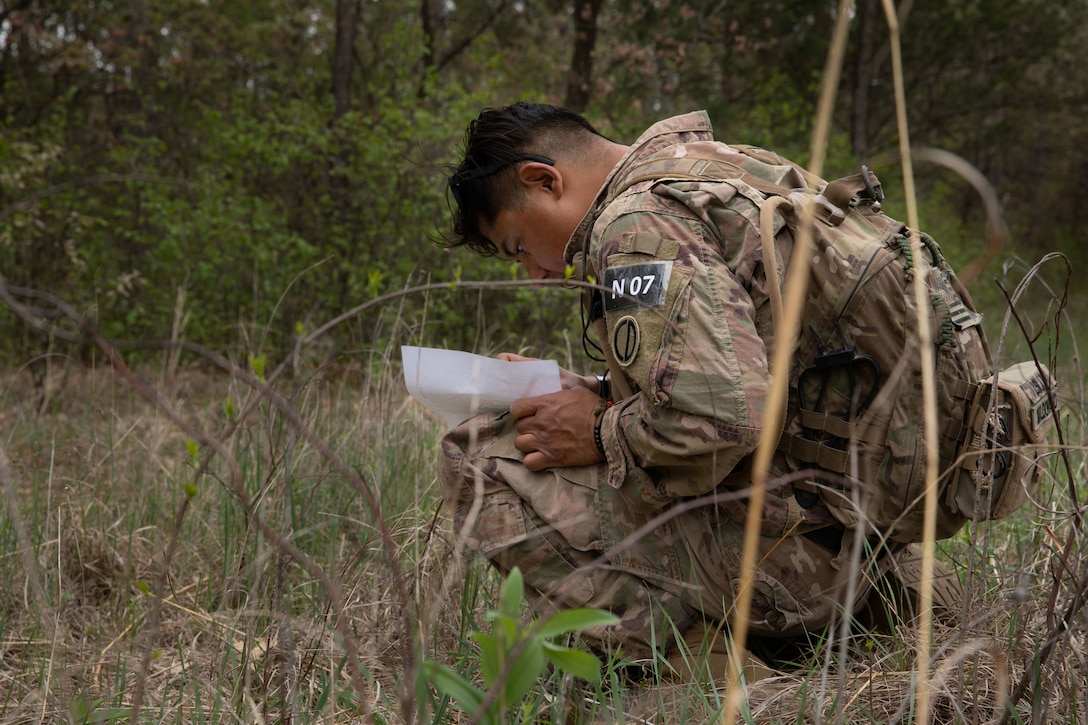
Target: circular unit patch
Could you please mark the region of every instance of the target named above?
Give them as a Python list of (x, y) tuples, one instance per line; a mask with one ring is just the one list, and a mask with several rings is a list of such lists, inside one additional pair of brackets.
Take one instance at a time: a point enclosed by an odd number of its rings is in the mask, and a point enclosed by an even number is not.
[(612, 349), (618, 363), (624, 367), (629, 366), (636, 358), (640, 344), (640, 328), (634, 316), (626, 316), (617, 321), (612, 332)]

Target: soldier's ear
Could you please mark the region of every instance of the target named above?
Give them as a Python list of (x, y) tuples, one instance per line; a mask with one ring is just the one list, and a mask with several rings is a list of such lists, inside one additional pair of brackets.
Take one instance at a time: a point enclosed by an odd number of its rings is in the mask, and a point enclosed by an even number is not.
[(557, 199), (561, 198), (564, 192), (564, 181), (561, 171), (554, 166), (538, 162), (528, 162), (520, 167), (518, 171), (518, 177), (528, 193), (535, 190), (546, 193), (553, 196)]

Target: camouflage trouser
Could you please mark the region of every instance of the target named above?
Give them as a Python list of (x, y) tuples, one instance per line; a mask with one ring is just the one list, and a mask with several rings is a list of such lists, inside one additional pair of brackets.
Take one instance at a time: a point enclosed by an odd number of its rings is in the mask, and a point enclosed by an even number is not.
[[(622, 619), (620, 626), (586, 633), (606, 644), (619, 645), (632, 656), (645, 656), (651, 647), (666, 652), (689, 626), (704, 619), (723, 620), (728, 616), (738, 584), (744, 527), (718, 507), (699, 507), (670, 517), (667, 511), (641, 511), (618, 489), (608, 486), (605, 465), (530, 472), (522, 466), (511, 422), (505, 416), (483, 415), (465, 422), (443, 438), (439, 480), (445, 500), (454, 513), (455, 533), (465, 536), (470, 549), (483, 554), (503, 573), (519, 566), (538, 612), (586, 606), (610, 610)], [(841, 608), (850, 566), (840, 566), (835, 552), (799, 535), (770, 535), (764, 526), (749, 629), (756, 634), (789, 635), (824, 626)]]

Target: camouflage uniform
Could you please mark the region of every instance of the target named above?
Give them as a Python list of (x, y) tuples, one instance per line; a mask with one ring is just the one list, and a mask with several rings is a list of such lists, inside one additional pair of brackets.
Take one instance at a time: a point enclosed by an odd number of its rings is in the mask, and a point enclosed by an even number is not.
[[(740, 154), (716, 141), (706, 114), (697, 112), (657, 123), (640, 137), (617, 166), (567, 246), (567, 260), (610, 290), (602, 295), (607, 340), (618, 366), (612, 370), (613, 386), (633, 391), (606, 410), (601, 431), (607, 462), (595, 466), (526, 471), (508, 415), (479, 416), (461, 425), (444, 439), (440, 481), (459, 530), (502, 571), (519, 566), (544, 607), (596, 606), (614, 611), (623, 624), (594, 636), (620, 642), (630, 652), (671, 645), (673, 637), (701, 619), (726, 619), (738, 584), (746, 506), (742, 495), (716, 505), (685, 506), (693, 497), (744, 489), (744, 481), (724, 481), (756, 447), (764, 421), (772, 325), (760, 251), (758, 192), (744, 184), (707, 181), (641, 182), (619, 190), (616, 185), (634, 165), (651, 156), (717, 156), (730, 161)], [(849, 568), (838, 560), (842, 530), (823, 506), (802, 507), (789, 482), (768, 491), (751, 619), (754, 633), (793, 634), (825, 625), (842, 606)], [(767, 181), (789, 188), (805, 185), (789, 167), (767, 167), (782, 174)], [(778, 454), (771, 479), (798, 467)], [(788, 230), (779, 228), (776, 240), (786, 259), (792, 242)]]

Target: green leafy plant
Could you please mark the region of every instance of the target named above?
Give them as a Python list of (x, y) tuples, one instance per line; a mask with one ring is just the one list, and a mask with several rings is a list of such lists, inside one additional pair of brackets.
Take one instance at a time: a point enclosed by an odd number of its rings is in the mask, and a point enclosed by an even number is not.
[(506, 716), (512, 709), (524, 716), (527, 709), (518, 707), (550, 663), (561, 672), (598, 684), (601, 678), (599, 660), (589, 653), (557, 644), (555, 638), (592, 627), (618, 624), (619, 618), (608, 612), (595, 609), (575, 609), (558, 612), (542, 620), (534, 620), (524, 627), (518, 617), (524, 594), (523, 576), (516, 566), (510, 573), (502, 587), (498, 611), (488, 611), (487, 619), (492, 624), (490, 632), (474, 632), (473, 637), (479, 648), (479, 670), (486, 687), (482, 689), (450, 668), (432, 660), (425, 661), (422, 666), (423, 676), (441, 693), (455, 700), (481, 724), (492, 725), (507, 722)]

